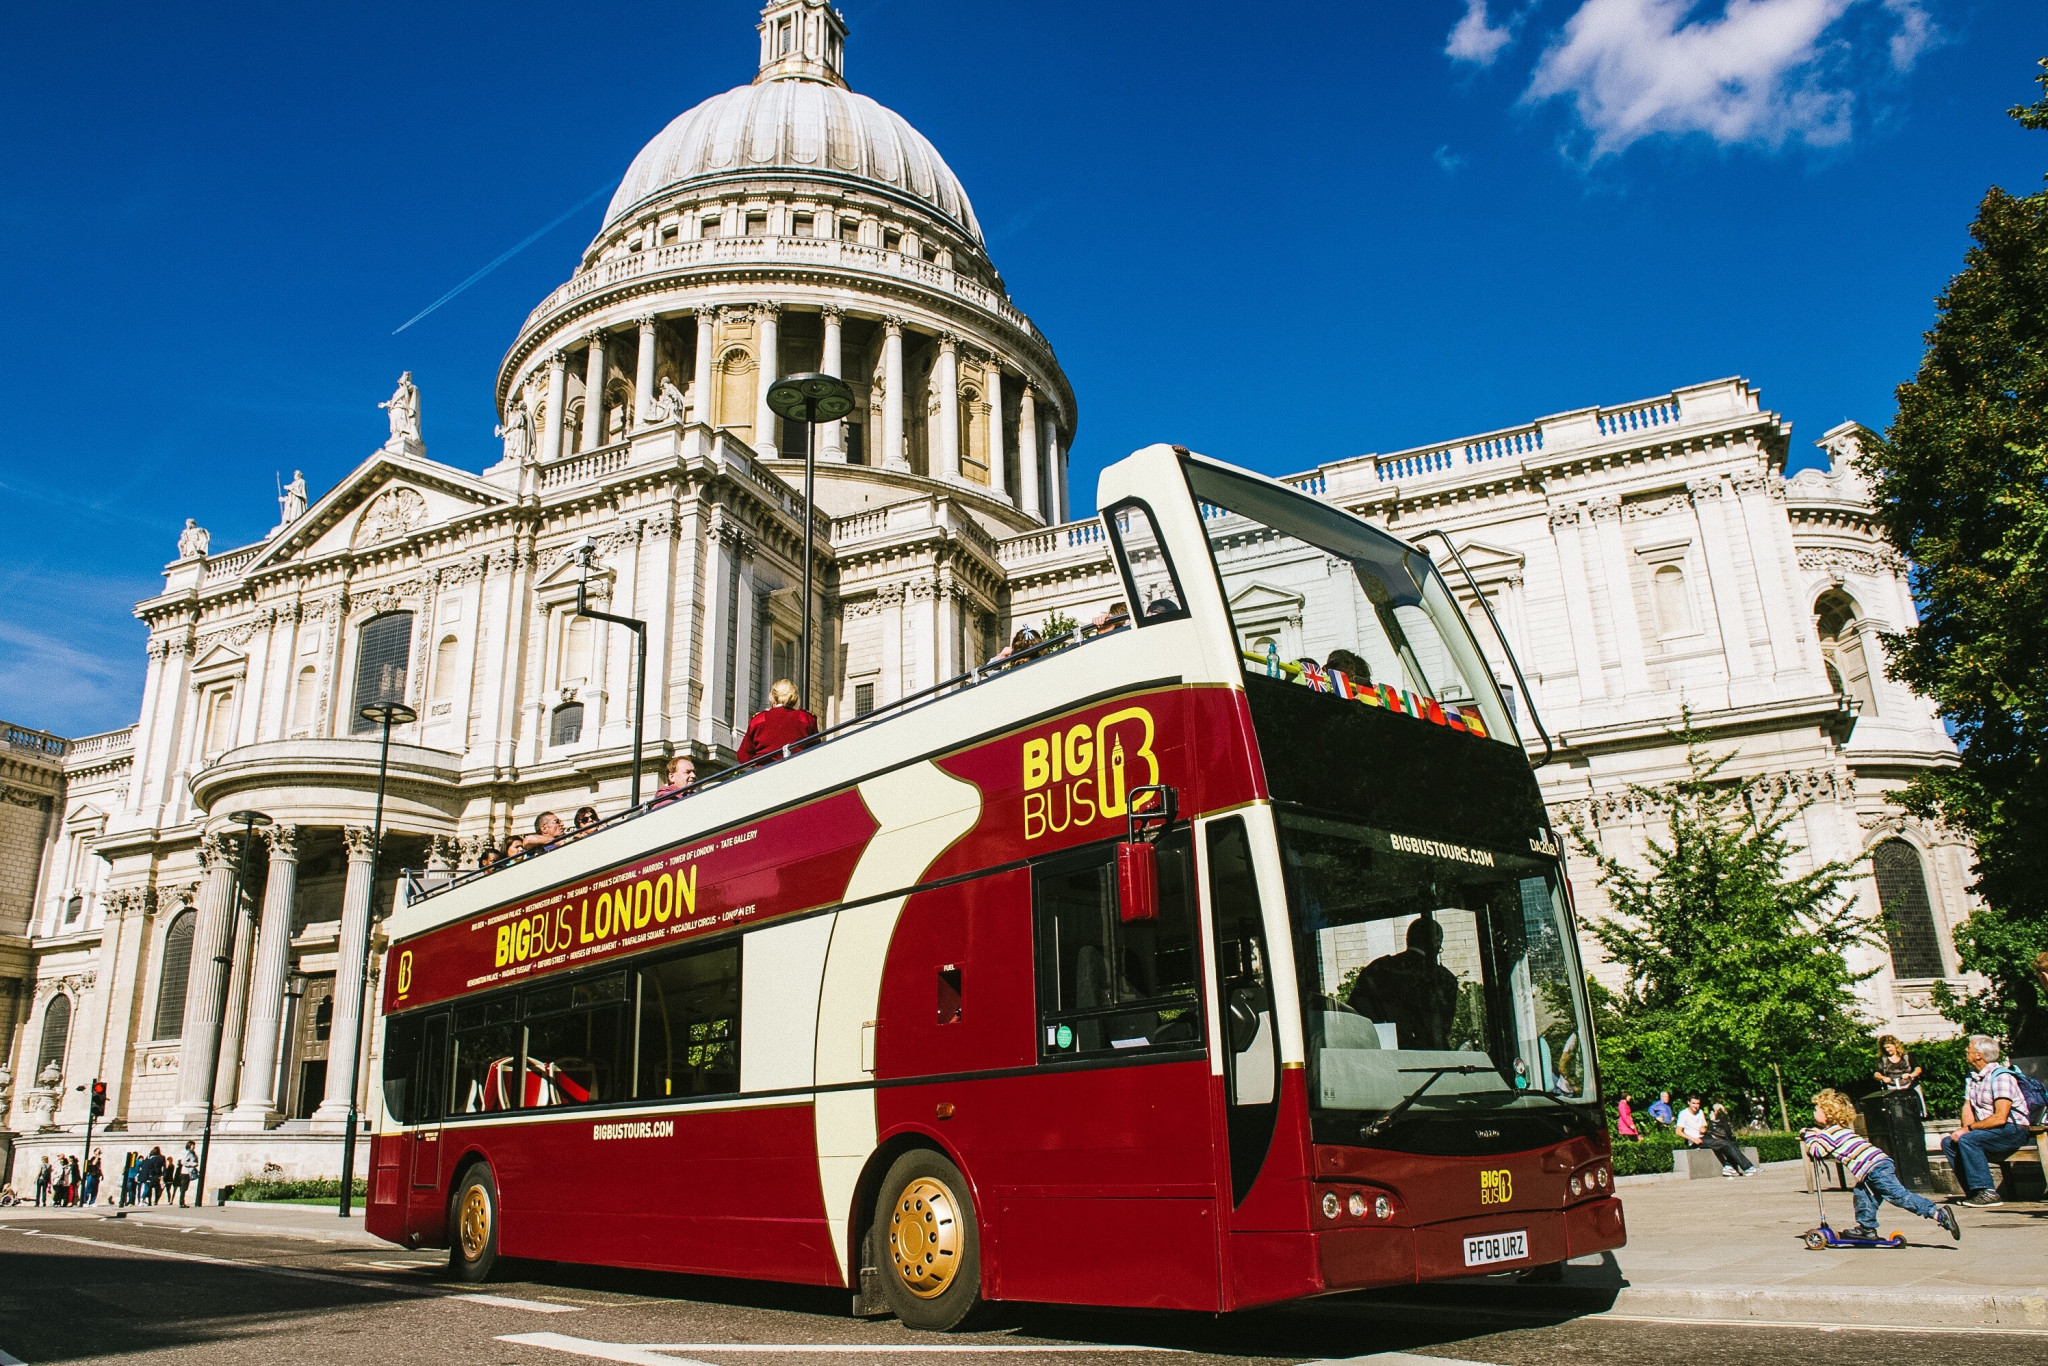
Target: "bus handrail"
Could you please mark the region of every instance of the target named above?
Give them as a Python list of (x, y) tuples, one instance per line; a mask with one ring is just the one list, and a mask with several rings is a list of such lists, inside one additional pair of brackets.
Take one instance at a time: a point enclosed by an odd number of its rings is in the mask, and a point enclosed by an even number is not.
[(1531, 719), (1544, 743), (1545, 751), (1541, 761), (1531, 763), (1532, 770), (1546, 766), (1554, 758), (1555, 744), (1542, 722), (1536, 700), (1521, 670), (1513, 648), (1508, 642), (1486, 594), (1481, 591), (1457, 548), (1446, 533), (1440, 529), (1431, 528), (1418, 533), (1416, 541), (1432, 535), (1440, 538), (1481, 606), (1510, 666), (1530, 710)]

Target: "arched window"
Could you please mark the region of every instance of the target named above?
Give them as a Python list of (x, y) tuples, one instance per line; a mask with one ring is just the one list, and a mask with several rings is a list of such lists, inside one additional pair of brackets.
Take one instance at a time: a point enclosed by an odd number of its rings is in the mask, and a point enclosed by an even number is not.
[(1683, 571), (1679, 566), (1668, 564), (1657, 568), (1652, 577), (1652, 593), (1659, 636), (1688, 635), (1694, 628), (1690, 600)]
[(204, 757), (210, 758), (220, 755), (233, 746), (234, 689), (222, 688), (207, 693), (203, 746)]
[(736, 348), (727, 352), (721, 360), (718, 393), (717, 425), (721, 427), (751, 429), (754, 420), (756, 399), (753, 359), (746, 351)]
[(960, 428), (959, 443), (965, 477), (981, 484), (990, 484), (988, 441), (988, 418), (979, 390), (969, 387), (962, 390), (958, 407)]
[(75, 893), (66, 900), (64, 916), (64, 924), (68, 926), (78, 921), (82, 916), (84, 908), (84, 899), (82, 895)]
[(318, 693), (318, 670), (310, 664), (299, 669), (293, 688), (291, 708), (291, 730), (303, 731), (313, 727)]
[(587, 617), (577, 616), (569, 619), (564, 625), (559, 680), (564, 685), (591, 677), (592, 620)]
[(159, 1040), (174, 1040), (181, 1037), (196, 918), (196, 913), (188, 909), (178, 913), (171, 922), (164, 941), (154, 1036)]
[(1894, 975), (1902, 979), (1929, 979), (1943, 976), (1945, 971), (1920, 853), (1906, 840), (1892, 838), (1879, 843), (1872, 851), (1872, 860)]
[(39, 1077), (52, 1062), (61, 1068), (64, 1061), (72, 1012), (72, 1004), (69, 996), (60, 991), (53, 996), (46, 1008), (34, 1072)]
[(580, 741), (585, 707), (580, 702), (571, 702), (556, 708), (551, 717), (550, 744), (555, 745), (565, 745)]
[(413, 617), (411, 612), (392, 612), (373, 618), (360, 631), (350, 731), (358, 734), (376, 731), (379, 723), (362, 718), (362, 708), (385, 703), (399, 703), (405, 700)]
[(448, 635), (441, 640), (436, 648), (432, 697), (437, 701), (449, 700), (454, 697), (458, 667), (458, 641), (454, 635)]
[(1817, 601), (1814, 608), (1816, 629), (1829, 682), (1839, 694), (1859, 703), (1866, 714), (1877, 713), (1873, 682), (1870, 675), (1871, 662), (1866, 656), (1861, 635), (1855, 624), (1861, 613), (1854, 600), (1839, 590), (1830, 590)]

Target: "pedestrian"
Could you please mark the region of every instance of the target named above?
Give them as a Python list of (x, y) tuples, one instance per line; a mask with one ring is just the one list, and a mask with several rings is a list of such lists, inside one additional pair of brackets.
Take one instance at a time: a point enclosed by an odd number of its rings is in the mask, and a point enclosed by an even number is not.
[(1704, 1148), (1708, 1119), (1703, 1107), (1703, 1097), (1693, 1094), (1688, 1100), (1686, 1107), (1675, 1116), (1672, 1126), (1688, 1148)]
[(1895, 1036), (1885, 1035), (1880, 1038), (1880, 1061), (1874, 1079), (1891, 1091), (1913, 1090), (1918, 1102), (1921, 1119), (1927, 1117), (1924, 1095), (1919, 1086), (1922, 1069), (1914, 1065), (1902, 1044)]
[(1999, 1043), (1986, 1035), (1972, 1035), (1965, 1052), (1972, 1072), (1966, 1083), (1966, 1099), (1960, 1113), (1960, 1130), (1942, 1140), (1942, 1149), (1965, 1193), (1964, 1200), (1972, 1205), (1993, 1206), (2003, 1203), (1996, 1190), (1989, 1164), (2032, 1142), (2028, 1127), (2032, 1114), (2018, 1072), (2002, 1064)]
[(758, 756), (778, 754), (816, 734), (819, 727), (815, 717), (798, 706), (798, 694), (794, 683), (787, 679), (779, 679), (770, 688), (770, 706), (758, 713), (751, 719), (736, 753), (737, 762), (744, 763)]
[(34, 1181), (34, 1204), (39, 1207), (47, 1205), (50, 1200), (54, 1177), (50, 1159), (44, 1155)]
[(135, 1205), (138, 1179), (139, 1155), (131, 1149), (125, 1154), (122, 1172), (119, 1200), (120, 1207)]
[(103, 1180), (103, 1153), (95, 1150), (89, 1158), (84, 1178), (82, 1204), (89, 1207), (95, 1203)]
[(1854, 1133), (1855, 1108), (1847, 1096), (1830, 1088), (1813, 1096), (1815, 1127), (1801, 1131), (1801, 1146), (1810, 1158), (1837, 1160), (1851, 1183), (1857, 1221), (1849, 1236), (1877, 1238), (1876, 1220), (1882, 1203), (1887, 1201), (1921, 1217), (1932, 1219), (1959, 1241), (1962, 1235), (1954, 1212), (1906, 1189), (1900, 1181), (1894, 1163), (1882, 1151)]
[(1716, 1102), (1711, 1109), (1702, 1146), (1714, 1151), (1722, 1159), (1724, 1177), (1751, 1176), (1757, 1167), (1747, 1159), (1736, 1139), (1735, 1126), (1724, 1103)]
[(156, 1205), (162, 1195), (165, 1161), (160, 1147), (153, 1146), (149, 1153), (142, 1161), (139, 1168), (139, 1183), (144, 1202), (152, 1206)]
[(1648, 1114), (1654, 1122), (1665, 1128), (1674, 1126), (1675, 1119), (1669, 1090), (1660, 1091), (1659, 1098), (1648, 1107)]
[(1632, 1098), (1630, 1094), (1624, 1093), (1617, 1106), (1617, 1133), (1620, 1138), (1629, 1141), (1641, 1141), (1634, 1115)]
[(60, 1207), (70, 1207), (74, 1202), (78, 1178), (75, 1160), (67, 1154), (60, 1159), (55, 1203)]

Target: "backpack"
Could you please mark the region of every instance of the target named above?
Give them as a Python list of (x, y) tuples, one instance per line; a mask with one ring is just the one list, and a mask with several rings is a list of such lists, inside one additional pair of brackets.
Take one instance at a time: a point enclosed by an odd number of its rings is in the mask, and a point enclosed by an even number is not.
[(2041, 1081), (2009, 1065), (2001, 1065), (1997, 1070), (2008, 1072), (2014, 1077), (2024, 1099), (2028, 1112), (2028, 1122), (2032, 1125), (2041, 1125), (2048, 1122), (2048, 1087)]

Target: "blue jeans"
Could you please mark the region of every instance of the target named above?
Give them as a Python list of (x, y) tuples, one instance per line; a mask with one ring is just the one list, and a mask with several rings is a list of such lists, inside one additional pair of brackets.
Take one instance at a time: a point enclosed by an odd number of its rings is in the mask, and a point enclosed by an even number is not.
[(1993, 1189), (1995, 1185), (1990, 1168), (1990, 1161), (2008, 1156), (2031, 1141), (2030, 1131), (2024, 1126), (2010, 1122), (1996, 1129), (1970, 1130), (1942, 1139), (1942, 1149), (1966, 1192), (1972, 1194)]
[(1887, 1201), (1921, 1217), (1932, 1219), (1937, 1216), (1937, 1206), (1926, 1198), (1910, 1191), (1899, 1181), (1895, 1165), (1888, 1159), (1878, 1163), (1852, 1191), (1858, 1226), (1875, 1228), (1881, 1204)]

